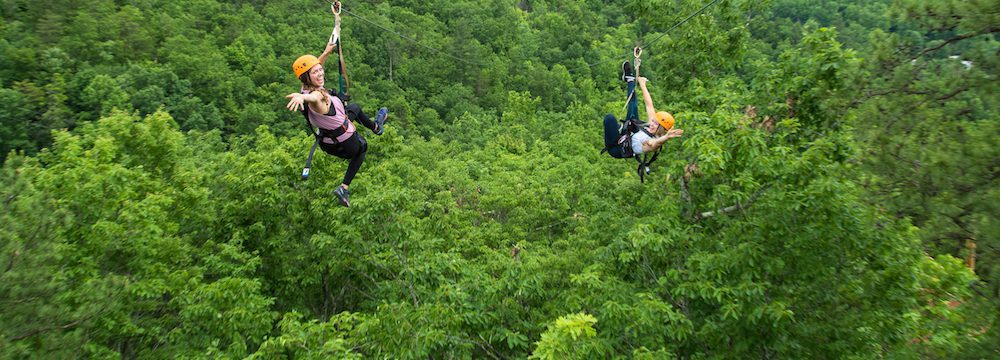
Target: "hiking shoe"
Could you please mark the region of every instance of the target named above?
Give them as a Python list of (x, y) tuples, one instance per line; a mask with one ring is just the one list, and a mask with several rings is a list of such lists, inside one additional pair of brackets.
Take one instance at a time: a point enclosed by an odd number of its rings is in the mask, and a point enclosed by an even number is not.
[(382, 106), (379, 110), (376, 117), (375, 122), (377, 129), (375, 132), (376, 135), (381, 135), (384, 131), (384, 124), (387, 119), (388, 115), (388, 109)]
[(338, 186), (333, 192), (339, 199), (340, 203), (345, 207), (349, 207), (349, 193), (348, 189), (347, 189), (342, 186)]
[(628, 61), (624, 61), (622, 64), (622, 73), (621, 77), (622, 81), (627, 82), (625, 83), (631, 82), (635, 80), (634, 72), (632, 66), (632, 64)]

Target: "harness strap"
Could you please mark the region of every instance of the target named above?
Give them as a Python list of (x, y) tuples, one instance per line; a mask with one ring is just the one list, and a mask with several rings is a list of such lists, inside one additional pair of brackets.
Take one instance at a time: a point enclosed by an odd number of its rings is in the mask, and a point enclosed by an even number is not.
[(657, 149), (647, 161), (648, 154), (639, 155), (635, 155), (635, 159), (640, 163), (637, 169), (638, 174), (642, 183), (644, 183), (644, 176), (651, 172), (650, 166), (658, 157), (660, 150), (661, 149)]
[(303, 110), (302, 113), (309, 133), (315, 137), (315, 139), (305, 163), (301, 176), (301, 180), (307, 180), (310, 174), (311, 164), (313, 158), (316, 150), (323, 138), (330, 138), (334, 145), (338, 143), (337, 138), (347, 131), (347, 121), (342, 126), (332, 130), (329, 129), (319, 128), (314, 129), (309, 120), (308, 114), (308, 110)]
[[(632, 81), (637, 81), (639, 74), (639, 69), (641, 64), (641, 60), (642, 48), (637, 46), (633, 50), (634, 58), (633, 65), (634, 73), (633, 75), (635, 79)], [(623, 110), (627, 110), (629, 104), (636, 95), (636, 91), (634, 87), (628, 94), (626, 104)], [(627, 117), (629, 113), (626, 111)], [(634, 116), (638, 116), (637, 112)]]
[(640, 131), (641, 131), (652, 138), (655, 138), (656, 136), (648, 131), (646, 127), (642, 126), (640, 127)]
[(319, 128), (317, 134), (316, 133), (317, 138), (330, 138), (334, 143), (338, 143), (337, 138), (347, 132), (346, 120), (344, 125), (335, 129), (331, 129)]
[(339, 85), (339, 92), (346, 94), (346, 90), (349, 86), (349, 78), (347, 77), (346, 64), (343, 53), (340, 32), (341, 22), (340, 15), (343, 9), (340, 1), (331, 2), (331, 10), (335, 16), (335, 22), (334, 29), (328, 42), (336, 45), (338, 52)]
[(629, 104), (635, 96), (635, 89), (633, 89), (633, 90), (629, 92), (626, 103), (624, 105), (622, 110), (626, 112), (627, 115), (628, 113), (628, 111), (627, 111)]
[(303, 171), (301, 175), (302, 180), (307, 180), (310, 174), (311, 162), (313, 158), (315, 151), (318, 146), (320, 141), (319, 138), (316, 138), (307, 158)]
[(339, 80), (340, 93), (347, 93), (347, 89), (350, 85), (349, 79), (347, 73), (346, 63), (344, 59), (342, 48), (340, 39), (337, 43), (339, 62), (340, 79)]

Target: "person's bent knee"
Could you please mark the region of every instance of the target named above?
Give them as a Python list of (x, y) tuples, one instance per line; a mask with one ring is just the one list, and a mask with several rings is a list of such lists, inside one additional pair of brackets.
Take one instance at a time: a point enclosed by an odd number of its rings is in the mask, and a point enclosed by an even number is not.
[(623, 150), (621, 146), (617, 146), (609, 149), (608, 152), (609, 155), (614, 158), (625, 158)]
[(604, 121), (606, 123), (616, 123), (617, 121), (616, 117), (612, 114), (609, 114), (605, 116)]
[(361, 154), (365, 154), (367, 152), (368, 148), (368, 144), (367, 140), (363, 137), (359, 135), (360, 149), (359, 153)]
[(359, 105), (356, 103), (345, 104), (345, 111), (349, 114), (350, 114), (352, 119), (356, 119), (357, 115), (361, 113), (361, 109)]

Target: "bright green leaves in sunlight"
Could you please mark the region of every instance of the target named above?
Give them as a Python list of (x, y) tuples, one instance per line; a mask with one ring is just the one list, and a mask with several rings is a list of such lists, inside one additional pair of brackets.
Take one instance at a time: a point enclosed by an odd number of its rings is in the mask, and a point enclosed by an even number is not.
[(597, 318), (584, 313), (580, 313), (561, 317), (543, 333), (532, 358), (541, 359), (580, 359), (591, 358), (600, 354), (593, 351), (595, 346), (589, 340), (597, 334), (593, 326), (597, 323)]
[[(19, 357), (33, 352), (22, 339), (28, 339), (51, 354), (102, 356), (130, 347), (138, 357), (169, 357), (187, 354), (246, 354), (248, 344), (261, 340), (275, 319), (268, 307), (274, 301), (261, 295), (261, 282), (248, 276), (260, 261), (247, 254), (227, 252), (225, 245), (209, 240), (206, 231), (215, 220), (207, 194), (207, 177), (199, 168), (185, 138), (168, 114), (160, 112), (142, 119), (118, 112), (80, 129), (77, 134), (59, 133), (52, 151), (40, 155), (46, 165), (13, 157), (5, 168), (3, 234), (6, 258), (4, 302), (16, 304), (4, 318), (4, 356)], [(66, 341), (86, 345), (83, 350), (65, 346)]]

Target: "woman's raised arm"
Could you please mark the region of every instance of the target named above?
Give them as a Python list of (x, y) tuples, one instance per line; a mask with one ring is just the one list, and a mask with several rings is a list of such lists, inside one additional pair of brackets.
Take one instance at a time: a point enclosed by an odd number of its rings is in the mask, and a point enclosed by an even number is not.
[(338, 42), (340, 38), (340, 19), (339, 10), (333, 5), (331, 5), (331, 11), (333, 12), (335, 19), (335, 23), (333, 31), (326, 47), (324, 51), (318, 58), (321, 64), (325, 64), (326, 60), (336, 47)]
[(656, 112), (650, 95), (647, 89), (646, 84), (648, 80), (644, 77), (638, 77), (637, 80), (642, 92), (646, 110), (647, 116), (647, 121), (652, 122), (656, 120), (654, 115)]

